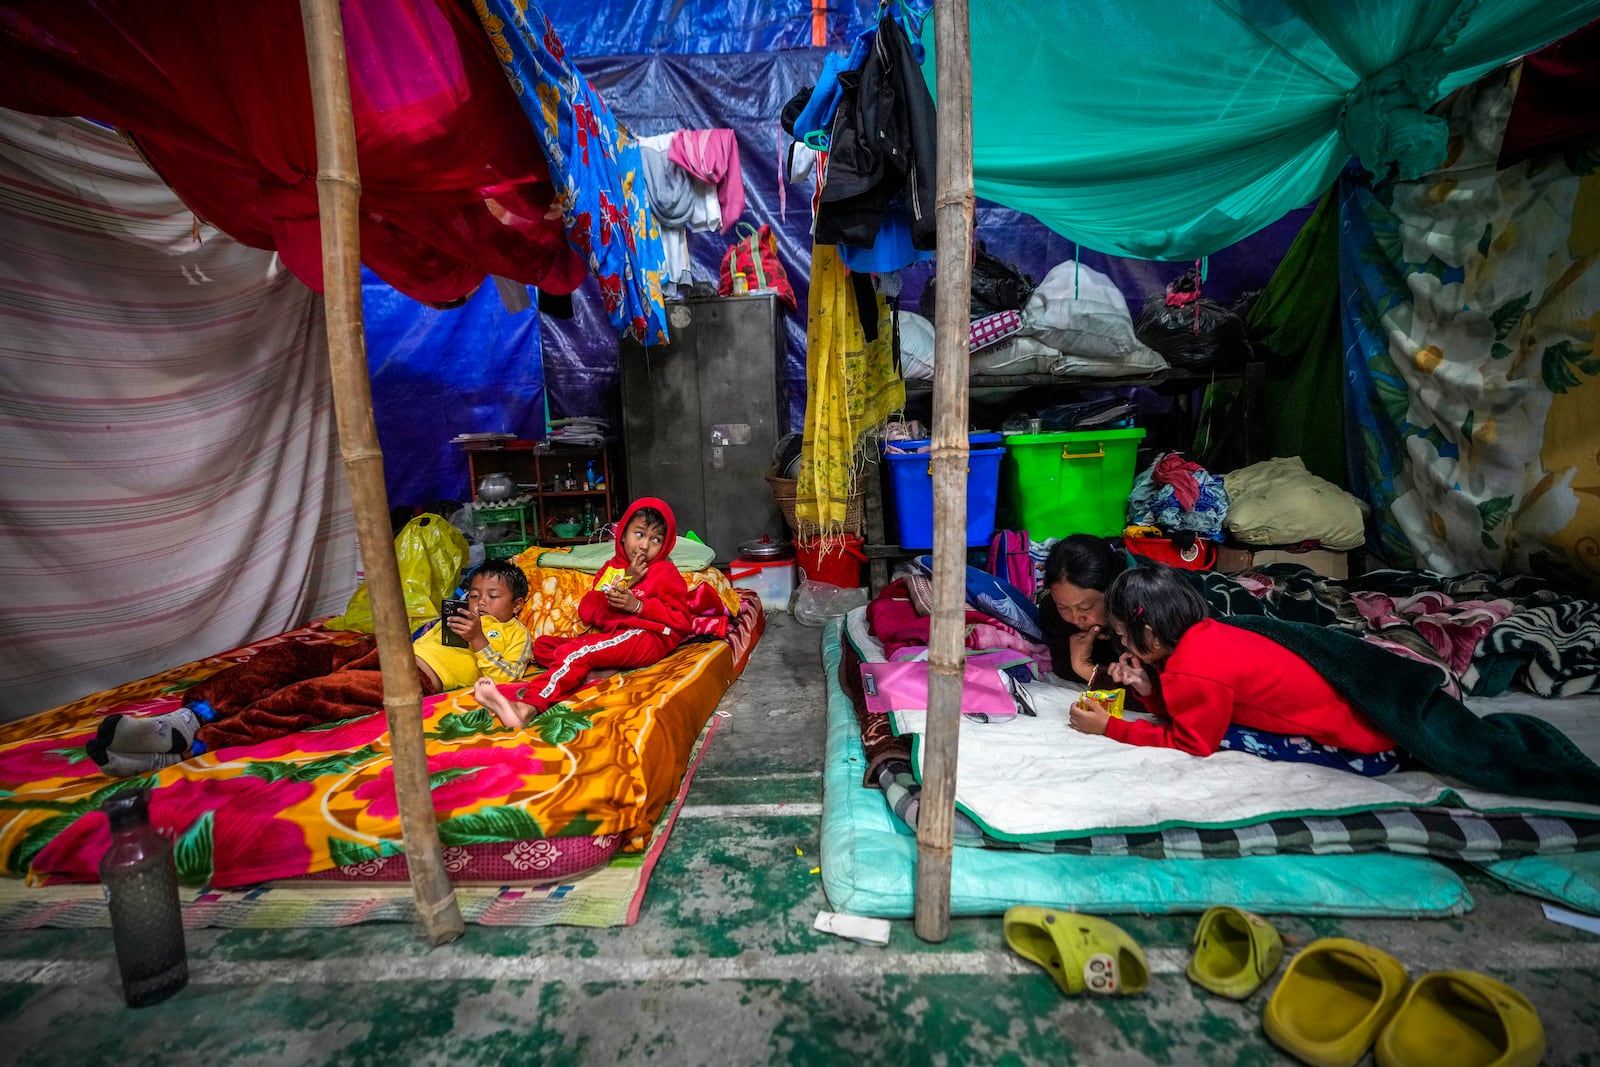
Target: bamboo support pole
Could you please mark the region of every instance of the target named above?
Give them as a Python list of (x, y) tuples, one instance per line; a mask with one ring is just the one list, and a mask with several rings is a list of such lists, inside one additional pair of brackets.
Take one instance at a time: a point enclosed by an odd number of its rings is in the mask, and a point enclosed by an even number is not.
[(937, 115), (937, 273), (941, 297), (936, 306), (931, 463), (934, 510), (934, 563), (929, 665), (928, 709), (922, 798), (917, 827), (918, 852), (914, 912), (914, 932), (926, 941), (942, 941), (948, 936), (956, 770), (962, 679), (968, 459), (968, 299), (975, 198), (972, 179), (970, 44), (967, 0), (935, 0)]
[(417, 909), (429, 941), (436, 945), (459, 938), (465, 928), (445, 867), (432, 803), (421, 716), (421, 693), (409, 637), (410, 629), (391, 532), (382, 460), (372, 407), (361, 299), (359, 231), (360, 187), (340, 0), (300, 0), (310, 74), (318, 165), (317, 177), (328, 343), (338, 434), (350, 488), (358, 540), (365, 565), (381, 665), (385, 709), (391, 737), (394, 778), (406, 856)]

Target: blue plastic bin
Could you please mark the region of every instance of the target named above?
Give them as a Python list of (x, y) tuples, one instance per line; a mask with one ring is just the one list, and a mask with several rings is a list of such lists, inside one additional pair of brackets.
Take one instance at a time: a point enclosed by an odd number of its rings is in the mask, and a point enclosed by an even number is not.
[[(933, 500), (930, 453), (884, 453), (889, 466), (900, 548), (929, 549), (933, 547)], [(969, 473), (967, 487), (967, 547), (986, 546), (994, 531), (1001, 461), (1006, 449), (999, 444), (1004, 438), (999, 434), (971, 434), (969, 438)], [(927, 448), (932, 441), (924, 439), (896, 442), (896, 446), (905, 449)]]

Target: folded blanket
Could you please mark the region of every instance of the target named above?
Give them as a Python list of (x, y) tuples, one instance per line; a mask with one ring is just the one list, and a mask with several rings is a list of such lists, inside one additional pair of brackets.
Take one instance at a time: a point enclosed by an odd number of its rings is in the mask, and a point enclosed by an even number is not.
[(1583, 754), (1562, 732), (1543, 720), (1516, 713), (1494, 713), (1480, 718), (1458, 700), (1439, 690), (1439, 674), (1433, 667), (1397, 656), (1363, 641), (1348, 632), (1265, 617), (1232, 617), (1220, 621), (1263, 635), (1302, 657), (1372, 722), (1430, 768), (1481, 789), (1506, 794), (1588, 803), (1600, 796), (1600, 767)]
[[(613, 557), (615, 549), (611, 540), (600, 543), (579, 545), (569, 550), (550, 550), (539, 553), (535, 565), (539, 567), (576, 570), (597, 574)], [(687, 573), (702, 570), (712, 565), (715, 558), (715, 549), (685, 537), (678, 537), (668, 556), (681, 572)]]

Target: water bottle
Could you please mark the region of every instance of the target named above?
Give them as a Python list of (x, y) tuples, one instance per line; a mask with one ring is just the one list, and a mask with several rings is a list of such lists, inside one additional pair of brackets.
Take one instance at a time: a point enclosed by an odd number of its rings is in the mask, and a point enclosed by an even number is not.
[(176, 870), (171, 845), (150, 826), (146, 790), (129, 790), (112, 797), (102, 806), (110, 821), (112, 843), (100, 861), (99, 870), (110, 913), (117, 959), (127, 1004), (133, 1008), (154, 1004), (177, 992), (187, 983), (188, 973)]

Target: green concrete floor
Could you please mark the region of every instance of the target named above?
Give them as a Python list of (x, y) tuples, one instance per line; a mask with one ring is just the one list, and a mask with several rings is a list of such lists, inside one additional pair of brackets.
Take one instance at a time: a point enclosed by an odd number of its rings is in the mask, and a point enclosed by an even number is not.
[[(1065, 1000), (1045, 975), (1006, 952), (997, 918), (956, 919), (944, 945), (922, 944), (907, 921), (896, 922), (887, 949), (860, 945), (811, 931), (811, 922), (827, 904), (816, 876), (824, 715), (817, 633), (777, 616), (748, 671), (722, 704), (729, 716), (710, 745), (635, 927), (615, 929), (469, 927), (463, 941), (430, 951), (411, 927), (394, 925), (295, 931), (202, 930), (190, 932), (191, 986), (165, 1004), (136, 1011), (121, 1006), (108, 930), (0, 931), (0, 1058), (24, 1064), (519, 1064), (1019, 1064), (1291, 1064), (1260, 1034), (1263, 992), (1241, 1005), (1199, 992), (1182, 975), (1193, 918), (1120, 918), (1121, 924), (1147, 949), (1155, 975), (1148, 995), (1112, 1001)], [(1415, 972), (1450, 967), (1483, 969), (1523, 989), (1544, 1015), (1551, 1065), (1600, 1064), (1600, 938), (1544, 920), (1537, 903), (1468, 873), (1478, 910), (1460, 919), (1430, 922), (1283, 918), (1277, 925), (1298, 944), (1328, 934), (1359, 937), (1392, 951)]]

